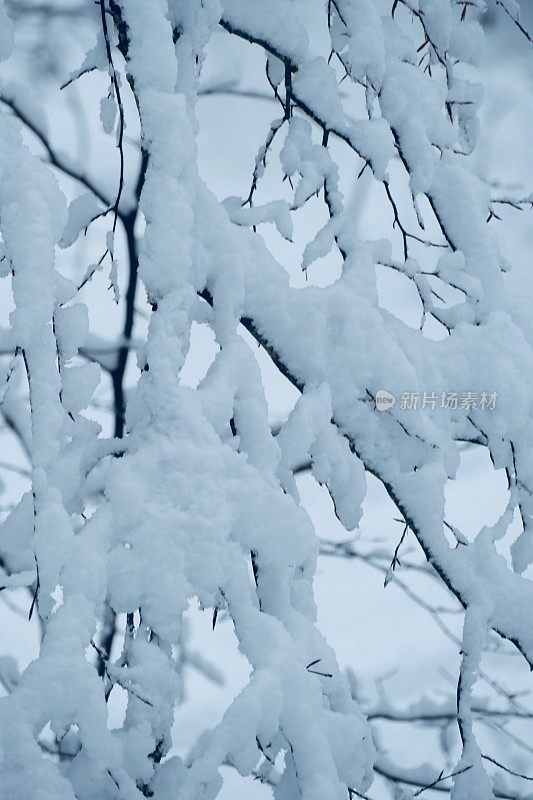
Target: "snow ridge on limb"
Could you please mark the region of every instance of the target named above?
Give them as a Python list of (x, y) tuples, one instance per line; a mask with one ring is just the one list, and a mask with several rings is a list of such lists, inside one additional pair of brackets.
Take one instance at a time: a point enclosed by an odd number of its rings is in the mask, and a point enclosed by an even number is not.
[[(269, 58), (285, 64), (285, 82), (275, 81), (281, 104), (291, 109), (280, 163), (286, 176), (300, 175), (293, 207), (298, 208), (322, 188), (330, 219), (304, 252), (303, 268), (336, 245), (343, 261), (343, 274), (332, 287), (292, 289), (284, 272), (257, 237), (240, 234), (246, 258), (242, 324), (262, 344), (284, 376), (306, 396), (315, 386), (329, 388), (333, 423), (368, 470), (381, 481), (443, 581), (467, 609), (483, 608), (485, 624), (513, 643), (533, 667), (533, 640), (527, 612), (533, 598), (532, 583), (519, 576), (531, 562), (531, 381), (530, 318), (510, 312), (513, 301), (505, 296), (504, 261), (488, 224), (494, 215), (490, 189), (466, 169), (461, 157), (473, 151), (478, 129), (476, 114), (481, 98), (480, 87), (457, 77), (456, 62), (476, 63), (482, 43), (482, 30), (463, 3), (395, 1), (390, 15), (379, 19), (371, 4), (331, 0), (327, 5), (332, 48), (329, 59), (293, 57), (279, 36), (260, 37), (244, 13), (237, 19), (224, 11), (221, 23), (229, 33), (265, 48)], [(470, 544), (461, 534), (454, 548), (445, 534), (444, 489), (459, 465), (457, 442), (466, 439), (487, 446), (495, 468), (506, 469), (510, 490), (509, 504), (497, 527), (485, 529)], [(371, 168), (375, 179), (382, 182), (403, 244), (403, 261), (393, 261), (384, 246), (360, 243), (344, 213), (327, 147), (331, 135), (341, 139)], [(376, 298), (374, 267), (378, 263), (400, 271), (415, 283), (423, 310), (421, 330), (431, 315), (449, 335), (443, 341), (433, 342), (381, 311)], [(438, 398), (461, 384), (497, 394), (499, 407), (489, 414), (480, 409), (445, 408), (433, 415), (427, 407), (413, 414), (398, 405), (387, 413), (377, 413), (373, 401), (378, 388), (386, 388), (398, 397), (407, 386), (420, 396), (430, 387)], [(347, 122), (332, 60), (365, 91), (368, 119), (361, 140), (354, 135), (353, 123)], [(412, 233), (402, 222), (386, 165), (395, 149), (407, 176), (421, 232)], [(494, 545), (508, 529), (517, 511), (524, 527), (512, 550), (514, 572)], [(436, 269), (421, 266), (411, 255), (414, 242), (444, 249)], [(434, 243), (426, 238), (419, 199), (426, 201), (442, 236)], [(461, 292), (461, 301), (435, 303), (439, 284)], [(282, 460), (287, 490), (292, 491), (289, 449)], [(393, 146), (369, 134), (375, 122), (384, 128)], [(296, 416), (279, 433), (280, 445), (290, 441)], [(295, 450), (292, 471), (306, 449), (306, 429), (302, 425), (302, 454)], [(305, 118), (318, 126), (322, 143), (315, 142)], [(518, 20), (516, 4), (501, 4), (514, 21)], [(465, 772), (456, 782), (464, 784), (476, 779)], [(371, 45), (357, 48), (362, 31)], [(480, 761), (473, 772), (479, 777), (483, 771)], [(415, 24), (409, 28), (401, 23), (410, 18)], [(211, 200), (203, 199), (212, 214)]]
[[(358, 525), (367, 471), (380, 479), (439, 576), (467, 609), (458, 714), (465, 750), (456, 772), (456, 798), (468, 792), (474, 777), (485, 798), (490, 790), (472, 734), (470, 696), (487, 628), (509, 638), (532, 664), (533, 640), (527, 618), (533, 591), (521, 574), (531, 562), (531, 345), (527, 315), (517, 313), (503, 292), (502, 259), (487, 227), (494, 203), (486, 187), (463, 167), (460, 157), (475, 145), (480, 88), (456, 78), (455, 60), (475, 61), (481, 28), (450, 0), (395, 0), (383, 19), (366, 0), (330, 0), (326, 9), (332, 52), (309, 56), (305, 25), (288, 0), (270, 3), (217, 0), (101, 0), (102, 33), (91, 64), (105, 65), (119, 86), (113, 46), (121, 52), (140, 116), (143, 153), (140, 205), (146, 224), (138, 267), (152, 310), (147, 342), (136, 348), (141, 376), (128, 408), (126, 435), (119, 443), (98, 440), (99, 431), (80, 415), (98, 378), (94, 364), (81, 371), (69, 364), (84, 344), (88, 315), (54, 267), (54, 246), (69, 246), (100, 208), (91, 195), (110, 205), (85, 181), (89, 193), (66, 207), (53, 178), (24, 148), (13, 120), (2, 117), (1, 256), (11, 264), (16, 307), (9, 339), (27, 364), (33, 425), (33, 486), (0, 530), (3, 587), (32, 585), (45, 633), (40, 657), (24, 674), (7, 679), (13, 694), (0, 703), (0, 758), (11, 800), (53, 796), (62, 799), (216, 797), (224, 764), (269, 781), (276, 761), (286, 765), (274, 796), (322, 800), (366, 792), (371, 780), (373, 753), (369, 730), (326, 643), (317, 630), (312, 584), (319, 542), (299, 501), (294, 475), (304, 465), (330, 493), (338, 516), (348, 530)], [(257, 156), (249, 198), (218, 202), (197, 174), (195, 104), (199, 72), (211, 33), (219, 22), (228, 33), (267, 50), (267, 79), (281, 107)], [(174, 651), (191, 597), (207, 608), (227, 611), (251, 670), (250, 682), (184, 761), (171, 753), (174, 704), (181, 693)], [(443, 490), (458, 468), (458, 440), (486, 445), (496, 467), (507, 469), (509, 504), (497, 525), (483, 530), (473, 543), (446, 523)], [(292, 237), (291, 216), (315, 194), (324, 198), (327, 222), (303, 251), (303, 270), (337, 247), (342, 263), (342, 276), (328, 287), (296, 289), (252, 227), (271, 221), (286, 240)], [(328, 143), (339, 138), (382, 186), (404, 255), (395, 259), (387, 243), (361, 243), (340, 191), (338, 170)], [(382, 387), (400, 397), (404, 389), (442, 395), (455, 386), (496, 392), (499, 406), (489, 413), (456, 408), (376, 411), (376, 392)], [(259, 368), (237, 329), (240, 323), (266, 350), (282, 374), (302, 392), (294, 411), (276, 435), (270, 429)], [(410, 328), (378, 306), (376, 265), (401, 272), (416, 288), (422, 310), (420, 329)], [(193, 324), (202, 313), (220, 348), (205, 379), (194, 392), (179, 383)], [(280, 165), (294, 191), (292, 202), (252, 203), (275, 137), (284, 135)], [(127, 616), (122, 651), (115, 662), (93, 640), (104, 601), (111, 613)], [(413, 233), (402, 220), (388, 163), (397, 154), (405, 171), (419, 224)], [(351, 120), (338, 87), (339, 69), (364, 94), (366, 119)], [(117, 454), (100, 477), (104, 498), (87, 521), (87, 476), (100, 458)], [(517, 510), (525, 528), (512, 550), (514, 573), (495, 548)], [(124, 725), (109, 733), (106, 702), (117, 684), (129, 695)], [(40, 734), (49, 722), (60, 764), (42, 759)], [(430, 317), (446, 331), (443, 341), (428, 340), (424, 326)], [(440, 233), (437, 243), (426, 237), (424, 213), (433, 214)], [(441, 248), (435, 268), (413, 244)], [(120, 183), (113, 223), (128, 212)], [(440, 299), (440, 284), (461, 294), (456, 304)], [(8, 53), (9, 25), (0, 31), (0, 56)], [(96, 651), (102, 680), (85, 653)], [(103, 120), (112, 129), (109, 102)], [(458, 538), (451, 547), (445, 528)], [(127, 353), (129, 333), (119, 347)]]
[[(83, 342), (88, 328), (86, 308), (80, 304), (68, 305), (77, 288), (55, 270), (54, 249), (61, 237), (66, 220), (66, 202), (50, 169), (30, 153), (22, 141), (18, 123), (6, 113), (0, 114), (0, 225), (11, 274), (15, 308), (10, 317), (15, 353), (23, 364), (29, 387), (31, 418), (32, 491), (26, 494), (0, 531), (4, 559), (0, 582), (10, 575), (21, 578), (12, 585), (29, 585), (34, 595), (30, 613), (38, 614), (44, 631), (40, 655), (12, 686), (12, 693), (0, 701), (0, 770), (4, 795), (14, 798), (55, 796), (59, 800), (74, 800), (80, 778), (87, 769), (95, 778), (95, 791), (105, 792), (111, 770), (128, 790), (128, 778), (117, 757), (117, 745), (107, 727), (107, 709), (100, 683), (84, 654), (96, 626), (96, 614), (104, 597), (103, 582), (95, 577), (104, 567), (103, 557), (105, 533), (95, 521), (83, 528), (79, 515), (84, 506), (83, 476), (98, 459), (98, 427), (78, 413), (87, 405), (98, 380), (98, 368), (91, 364), (89, 373), (69, 363)], [(43, 759), (37, 736), (48, 723), (56, 741), (70, 739), (74, 721), (80, 730), (74, 753), (83, 745), (83, 756), (66, 778), (52, 761)], [(59, 584), (63, 591), (61, 605), (53, 595)]]
[[(359, 293), (359, 281), (354, 269), (347, 271), (332, 287), (295, 289), (289, 287), (287, 275), (272, 257), (260, 238), (247, 233), (247, 249), (240, 240), (239, 251), (245, 261), (246, 293), (243, 321), (249, 331), (267, 344), (267, 350), (284, 375), (298, 388), (324, 381), (331, 392), (333, 421), (370, 472), (380, 479), (420, 541), (429, 559), (463, 604), (488, 597), (494, 600), (490, 620), (495, 630), (518, 645), (530, 663), (533, 659), (533, 638), (525, 614), (513, 614), (518, 606), (525, 610), (533, 598), (532, 584), (509, 571), (504, 558), (497, 553), (488, 534), (482, 532), (470, 547), (449, 548), (443, 529), (443, 487), (448, 475), (453, 475), (457, 461), (455, 437), (462, 434), (449, 412), (439, 430), (429, 413), (412, 414), (399, 410), (392, 415), (376, 413), (362, 387), (371, 385), (388, 386), (399, 395), (402, 385), (423, 386), (424, 373), (444, 391), (447, 380), (454, 386), (471, 373), (473, 363), (497, 376), (493, 361), (482, 364), (487, 348), (503, 369), (509, 354), (502, 341), (508, 322), (498, 314), (490, 325), (473, 327), (466, 343), (450, 338), (438, 343), (416, 340), (417, 333), (394, 322), (388, 330), (383, 313)], [(514, 356), (517, 361), (515, 381), (532, 356), (524, 343)], [(373, 261), (372, 248), (360, 246), (358, 256), (360, 270)], [(204, 196), (205, 213), (224, 222), (211, 197)], [(352, 348), (351, 342), (379, 341), (378, 348)], [(237, 235), (226, 222), (226, 247), (230, 248)], [(278, 313), (281, 308), (286, 324), (285, 330), (279, 323)], [(505, 396), (504, 382), (498, 380), (496, 388)], [(457, 367), (443, 373), (441, 363)], [(516, 425), (516, 418), (509, 416), (509, 424)], [(313, 318), (313, 331), (306, 323)], [(327, 334), (334, 319), (335, 329)], [(280, 444), (286, 435), (280, 432)], [(519, 426), (528, 422), (522, 417)]]
[[(132, 623), (119, 664), (123, 676), (149, 704), (131, 693), (122, 736), (148, 734), (151, 744), (137, 764), (136, 783), (163, 800), (173, 797), (215, 797), (220, 787), (220, 767), (229, 761), (244, 775), (252, 774), (267, 751), (267, 765), (285, 752), (287, 778), (296, 780), (303, 798), (345, 797), (349, 785), (365, 791), (371, 780), (372, 747), (368, 730), (328, 647), (316, 629), (312, 582), (318, 546), (307, 514), (280, 488), (276, 475), (280, 449), (271, 434), (259, 372), (250, 350), (236, 334), (241, 303), (232, 294), (242, 278), (238, 273), (211, 287), (212, 323), (221, 350), (197, 393), (179, 386), (178, 378), (188, 347), (205, 258), (199, 259), (195, 243), (203, 230), (208, 251), (231, 267), (233, 253), (219, 250), (217, 225), (206, 225), (198, 198), (205, 190), (197, 174), (194, 134), (195, 67), (217, 18), (210, 4), (147, 4), (131, 0), (118, 4), (128, 39), (127, 66), (138, 104), (148, 164), (140, 204), (147, 222), (139, 270), (153, 309), (138, 388), (128, 410), (128, 451), (110, 467), (106, 495), (113, 520), (109, 567), (110, 603), (116, 612), (125, 612)], [(172, 709), (177, 692), (171, 646), (179, 640), (182, 616), (193, 596), (204, 606), (225, 607), (233, 621), (240, 646), (252, 667), (251, 681), (230, 707), (219, 726), (204, 736), (185, 763), (175, 756), (160, 763), (171, 747)], [(320, 663), (320, 669), (308, 670), (310, 663)], [(205, 41), (198, 41), (198, 32), (205, 30)]]
[[(408, 415), (397, 407), (391, 414), (375, 414), (364, 393), (379, 384), (399, 393), (402, 383), (419, 390), (428, 384), (440, 391), (474, 377), (483, 385), (492, 380), (504, 407), (491, 416), (474, 411), (468, 416), (470, 429), (481, 432), (496, 466), (505, 466), (513, 477), (518, 468), (514, 438), (531, 436), (527, 387), (519, 389), (521, 372), (532, 364), (532, 354), (522, 322), (509, 319), (497, 244), (485, 221), (491, 200), (487, 188), (464, 167), (455, 152), (457, 136), (464, 132), (460, 106), (479, 103), (478, 87), (462, 85), (455, 77), (452, 58), (475, 62), (479, 25), (458, 15), (453, 2), (415, 4), (394, 2), (394, 12), (413, 16), (425, 38), (426, 68), (417, 63), (415, 40), (406, 37), (394, 17), (378, 19), (364, 3), (359, 4), (364, 26), (372, 27), (374, 42), (383, 42), (366, 62), (346, 67), (353, 80), (368, 80), (367, 90), (379, 89), (373, 96), (411, 181), (412, 195), (425, 194), (441, 228), (448, 253), (439, 274), (464, 291), (464, 301), (448, 309), (436, 309), (426, 296), (430, 312), (455, 334), (434, 344), (381, 312), (372, 293), (372, 262), (388, 261), (381, 246), (358, 244), (349, 226), (343, 226), (342, 250), (344, 275), (333, 286), (322, 289), (291, 290), (283, 270), (274, 262), (258, 238), (250, 237), (243, 316), (298, 389), (324, 380), (330, 388), (335, 421), (369, 469), (379, 476), (412, 523), (430, 559), (468, 606), (469, 595), (481, 597), (495, 592), (494, 579), (498, 574), (516, 599), (527, 604), (531, 585), (512, 573), (494, 549), (488, 561), (472, 554), (487, 550), (484, 533), (467, 549), (450, 550), (441, 532), (443, 515), (442, 490), (446, 479), (453, 476), (457, 461), (454, 440), (464, 433), (459, 414)], [(308, 197), (333, 173), (322, 145), (312, 145), (297, 108), (328, 133), (344, 138), (344, 114), (339, 93), (298, 91), (299, 75), (316, 69), (315, 85), (331, 83), (334, 73), (325, 62), (294, 60), (281, 41), (261, 41), (263, 48), (291, 65), (293, 115), (280, 159), (286, 174), (301, 173), (295, 197), (300, 195), (305, 181), (309, 182)], [(514, 641), (533, 664), (533, 642), (523, 616), (513, 622), (503, 591), (490, 616), (496, 630)], [(341, 61), (351, 46), (351, 3), (329, 3), (332, 51)], [(518, 406), (512, 404), (498, 373), (510, 375), (519, 397)], [(254, 40), (254, 33), (241, 15), (235, 35)], [(356, 341), (380, 343), (367, 354), (344, 343)], [(272, 310), (273, 298), (284, 309), (285, 330)], [(341, 197), (333, 204), (333, 219), (339, 218), (343, 211)], [(357, 294), (364, 282), (353, 274), (357, 271), (369, 282), (363, 297)], [(415, 272), (406, 260), (405, 273), (415, 277)], [(461, 322), (476, 322), (474, 327), (459, 327)], [(335, 336), (327, 339), (334, 320)], [(313, 318), (314, 336), (306, 321)], [(520, 494), (530, 496), (526, 483)], [(426, 500), (434, 497), (434, 512)], [(391, 449), (391, 431), (397, 444)], [(379, 157), (373, 152), (370, 163)]]

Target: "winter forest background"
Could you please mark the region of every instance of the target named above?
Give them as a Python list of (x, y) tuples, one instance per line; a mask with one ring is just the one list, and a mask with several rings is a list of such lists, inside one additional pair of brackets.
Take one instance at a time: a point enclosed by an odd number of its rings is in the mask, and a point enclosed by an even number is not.
[[(0, 796), (1, 800), (231, 799), (436, 798), (450, 794), (457, 800), (533, 797), (532, 385), (531, 277), (533, 162), (533, 4), (476, 0), (0, 0)], [(377, 409), (381, 389), (397, 398), (394, 406)]]

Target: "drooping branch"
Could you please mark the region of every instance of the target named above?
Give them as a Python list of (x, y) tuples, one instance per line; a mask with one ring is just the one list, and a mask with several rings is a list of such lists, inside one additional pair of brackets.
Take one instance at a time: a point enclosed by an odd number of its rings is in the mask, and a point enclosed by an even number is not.
[(10, 109), (32, 134), (34, 134), (43, 147), (48, 158), (50, 164), (66, 176), (74, 180), (93, 194), (101, 202), (107, 206), (109, 205), (109, 200), (104, 192), (90, 176), (86, 174), (82, 170), (68, 160), (69, 159), (59, 154), (51, 145), (46, 134), (24, 111), (16, 101), (3, 95), (0, 98), (0, 102)]

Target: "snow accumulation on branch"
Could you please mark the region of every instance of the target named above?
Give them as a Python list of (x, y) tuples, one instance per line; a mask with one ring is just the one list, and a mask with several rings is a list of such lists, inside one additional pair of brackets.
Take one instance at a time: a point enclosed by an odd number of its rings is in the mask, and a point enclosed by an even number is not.
[[(486, 185), (468, 171), (464, 157), (475, 147), (482, 88), (464, 78), (458, 64), (475, 64), (483, 43), (482, 28), (466, 8), (483, 12), (483, 0), (395, 0), (388, 14), (380, 17), (373, 0), (327, 0), (328, 53), (316, 55), (290, 0), (101, 0), (103, 23), (94, 57), (82, 70), (104, 70), (112, 82), (101, 120), (106, 130), (116, 129), (114, 102), (119, 106), (120, 185), (114, 202), (47, 145), (44, 131), (1, 83), (0, 148), (0, 265), (13, 290), (10, 340), (26, 371), (31, 411), (32, 487), (0, 527), (1, 589), (30, 586), (44, 633), (40, 654), (0, 704), (0, 778), (8, 800), (206, 799), (218, 796), (223, 764), (267, 781), (274, 768), (282, 770), (273, 790), (277, 800), (336, 800), (365, 795), (372, 781), (375, 754), (368, 725), (328, 644), (317, 629), (313, 584), (319, 541), (300, 501), (294, 473), (307, 460), (317, 481), (328, 488), (338, 517), (348, 531), (358, 525), (368, 472), (381, 482), (437, 574), (466, 610), (456, 713), (463, 746), (461, 760), (451, 775), (453, 800), (487, 800), (494, 795), (474, 735), (472, 693), (489, 629), (512, 642), (533, 669), (533, 583), (522, 574), (533, 561), (532, 318), (506, 294), (503, 259), (489, 225), (495, 201)], [(83, 414), (99, 381), (99, 362), (76, 363), (78, 353), (90, 353), (87, 309), (77, 298), (79, 288), (55, 267), (55, 247), (69, 248), (106, 206), (134, 237), (129, 197), (122, 201), (124, 122), (119, 69), (124, 70), (141, 122), (143, 157), (138, 204), (145, 222), (137, 269), (152, 310), (146, 343), (136, 346), (140, 377), (116, 439), (104, 440), (98, 425)], [(219, 202), (198, 173), (196, 104), (200, 71), (211, 36), (219, 29), (265, 50), (268, 82), (280, 109), (257, 156), (250, 196)], [(231, 704), (219, 725), (204, 735), (185, 759), (172, 753), (173, 712), (180, 688), (174, 660), (184, 615), (193, 597), (205, 608), (227, 611), (251, 671), (249, 683)], [(480, 442), (509, 479), (508, 507), (496, 525), (450, 545), (444, 500), (445, 485), (456, 475), (460, 441)], [(339, 171), (329, 144), (335, 138), (351, 149), (380, 184), (402, 238), (404, 260), (393, 260), (390, 242), (361, 242), (339, 187)], [(272, 221), (285, 239), (292, 239), (292, 215), (313, 196), (323, 194), (328, 221), (304, 250), (302, 269), (337, 248), (343, 274), (330, 286), (296, 288), (254, 228)], [(385, 412), (376, 410), (376, 392), (384, 387), (398, 397), (406, 389), (444, 393), (452, 387), (473, 387), (499, 396), (494, 410), (447, 408), (413, 414), (398, 404)], [(301, 393), (295, 408), (276, 435), (270, 428), (259, 366), (240, 332), (241, 325), (266, 351), (277, 368)], [(419, 330), (408, 326), (379, 307), (376, 280), (377, 264), (396, 270), (414, 282), (423, 312)], [(179, 383), (195, 320), (208, 320), (220, 349), (196, 391)], [(280, 165), (293, 190), (293, 200), (253, 204), (274, 138), (281, 141)], [(39, 136), (52, 166), (79, 180), (88, 192), (67, 205), (51, 168), (29, 152), (22, 138), (20, 121)], [(401, 220), (389, 170), (395, 158), (404, 169), (421, 230), (409, 231)], [(365, 94), (367, 119), (353, 120), (346, 111), (336, 68)], [(121, 655), (113, 662), (102, 622), (104, 606), (110, 615), (127, 615)], [(129, 693), (125, 718), (119, 729), (107, 729), (107, 701), (115, 684)], [(509, 564), (496, 548), (517, 513), (523, 524)], [(95, 468), (106, 461), (102, 500), (89, 508), (87, 485)], [(0, 0), (0, 60), (11, 56), (11, 22)], [(55, 738), (57, 759), (43, 757), (39, 737), (48, 724)], [(432, 268), (413, 257), (413, 242), (424, 243), (439, 257)], [(429, 317), (441, 324), (446, 337), (431, 340), (423, 330)], [(422, 207), (441, 233), (437, 243), (426, 238)], [(435, 302), (439, 285), (460, 294), (456, 304)], [(132, 328), (131, 316), (120, 350), (122, 380)], [(517, 3), (499, 3), (518, 25)], [(388, 774), (379, 759), (375, 772)]]

